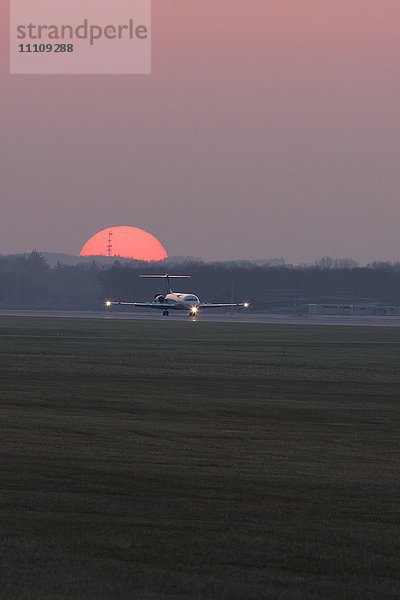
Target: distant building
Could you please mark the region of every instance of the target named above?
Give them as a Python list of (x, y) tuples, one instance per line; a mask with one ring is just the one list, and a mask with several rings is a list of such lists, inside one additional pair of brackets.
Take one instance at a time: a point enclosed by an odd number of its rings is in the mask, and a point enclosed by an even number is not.
[(400, 306), (389, 306), (377, 304), (308, 304), (308, 315), (336, 315), (341, 316), (345, 315), (352, 316), (400, 316)]

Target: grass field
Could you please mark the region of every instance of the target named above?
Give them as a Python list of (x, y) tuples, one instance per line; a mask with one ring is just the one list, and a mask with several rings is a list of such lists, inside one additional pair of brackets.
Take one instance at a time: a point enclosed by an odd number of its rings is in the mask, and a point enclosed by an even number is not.
[(400, 330), (387, 328), (273, 326), (263, 325), (57, 319), (0, 318), (1, 485), (0, 490), (0, 597), (11, 600), (62, 599), (317, 599), (381, 600), (400, 597), (399, 465)]

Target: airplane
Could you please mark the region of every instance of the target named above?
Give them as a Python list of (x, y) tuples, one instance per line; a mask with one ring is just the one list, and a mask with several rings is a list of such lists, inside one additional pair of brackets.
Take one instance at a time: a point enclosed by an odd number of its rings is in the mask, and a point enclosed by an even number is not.
[(107, 300), (105, 303), (106, 308), (110, 308), (113, 306), (133, 306), (139, 308), (146, 308), (162, 310), (164, 316), (169, 316), (169, 310), (187, 310), (190, 317), (195, 317), (199, 310), (216, 308), (237, 307), (242, 307), (247, 309), (250, 305), (249, 302), (239, 303), (204, 303), (200, 301), (199, 297), (191, 293), (179, 292), (173, 292), (171, 285), (171, 279), (186, 279), (192, 277), (189, 275), (172, 275), (167, 274), (163, 275), (140, 275), (141, 278), (154, 279), (165, 279), (167, 284), (168, 293), (166, 295), (160, 294), (156, 294), (153, 301), (149, 302), (131, 302)]

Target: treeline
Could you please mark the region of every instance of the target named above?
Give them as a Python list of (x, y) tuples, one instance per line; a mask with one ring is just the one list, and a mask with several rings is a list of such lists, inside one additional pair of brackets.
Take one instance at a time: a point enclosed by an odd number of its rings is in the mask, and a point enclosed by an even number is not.
[(296, 266), (291, 265), (275, 266), (268, 264), (262, 265), (244, 261), (225, 263), (204, 263), (200, 261), (190, 261), (176, 265), (163, 263), (153, 264), (134, 262), (125, 265), (116, 260), (110, 267), (96, 263), (70, 265), (58, 264), (51, 268), (39, 252), (33, 251), (30, 255), (0, 256), (0, 308), (29, 308), (87, 310), (101, 309), (106, 299), (147, 301), (156, 294), (166, 292), (165, 283), (161, 280), (141, 280), (138, 274), (164, 273), (187, 274), (192, 276), (191, 281), (176, 281), (176, 289), (197, 293), (203, 301), (224, 302), (250, 300), (254, 310), (278, 312), (303, 312), (308, 303), (365, 303), (400, 304), (400, 263), (374, 263), (365, 267), (359, 267), (354, 261), (325, 258), (312, 265)]

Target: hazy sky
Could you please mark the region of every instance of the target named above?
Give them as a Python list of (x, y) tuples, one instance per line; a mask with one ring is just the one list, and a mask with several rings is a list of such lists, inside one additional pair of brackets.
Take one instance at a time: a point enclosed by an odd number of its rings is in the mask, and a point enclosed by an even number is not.
[(40, 250), (78, 253), (85, 240), (98, 230), (111, 225), (131, 225), (146, 229), (158, 237), (171, 255), (195, 255), (206, 259), (265, 258), (282, 255), (292, 262), (310, 261), (323, 255), (350, 256), (363, 262), (375, 259), (400, 260), (400, 0), (153, 0), (153, 75), (147, 76), (8, 76), (8, 10), (3, 1), (0, 8), (0, 121), (1, 143), (0, 180), (0, 253)]

